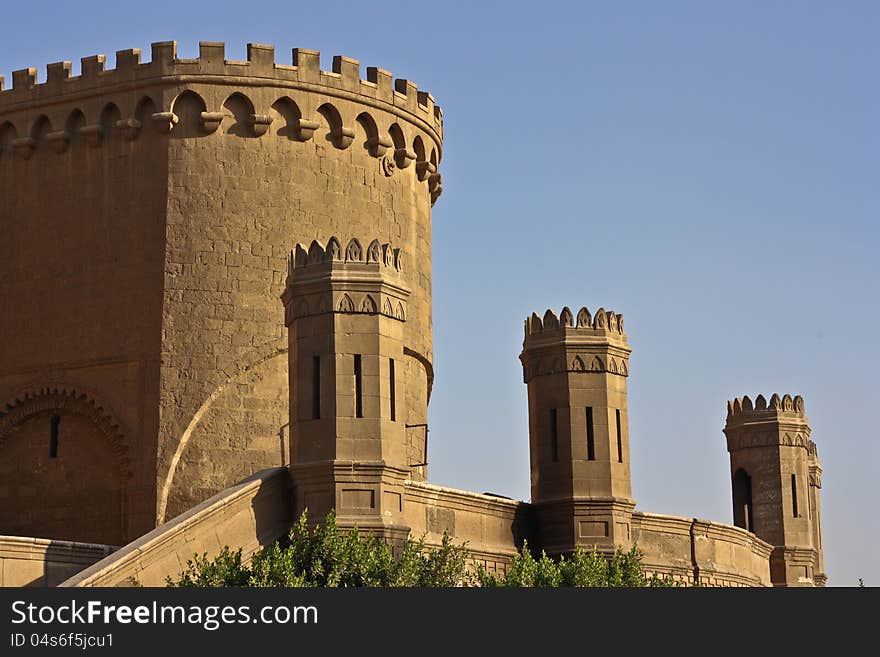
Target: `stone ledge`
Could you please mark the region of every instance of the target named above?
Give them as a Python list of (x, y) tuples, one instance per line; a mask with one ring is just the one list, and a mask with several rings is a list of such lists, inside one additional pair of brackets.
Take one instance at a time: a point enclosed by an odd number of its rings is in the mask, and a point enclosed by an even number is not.
[[(206, 546), (216, 550), (226, 543), (233, 549), (241, 547), (246, 558), (260, 547), (272, 543), (289, 530), (291, 520), (289, 507), (288, 470), (282, 467), (263, 470), (221, 492), (125, 546), (115, 553), (60, 584), (64, 587), (109, 586), (124, 584), (133, 579), (146, 586), (163, 586), (164, 578), (157, 575), (173, 575), (177, 572), (150, 573), (150, 581), (139, 581), (137, 577), (149, 569), (160, 570), (159, 565), (177, 562), (181, 566), (195, 553), (205, 551)], [(224, 540), (225, 531), (232, 529), (232, 521), (244, 513), (253, 513), (257, 508), (253, 503), (261, 494), (275, 503), (267, 505), (271, 521), (268, 527), (260, 530), (255, 516), (244, 517), (250, 530), (246, 541)], [(200, 537), (199, 530), (210, 530)]]

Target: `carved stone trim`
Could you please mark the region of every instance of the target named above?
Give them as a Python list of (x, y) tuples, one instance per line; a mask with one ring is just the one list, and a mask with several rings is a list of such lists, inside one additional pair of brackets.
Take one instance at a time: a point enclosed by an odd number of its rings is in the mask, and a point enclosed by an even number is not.
[(200, 115), (204, 132), (209, 134), (216, 131), (225, 117), (224, 112), (202, 112)]
[(302, 118), (298, 120), (298, 136), (300, 141), (309, 141), (313, 136), (315, 131), (320, 127), (320, 123)]
[(250, 117), (250, 123), (254, 132), (255, 136), (259, 137), (265, 134), (273, 120), (272, 116), (260, 114), (255, 114)]
[(159, 132), (167, 135), (179, 121), (179, 117), (174, 113), (169, 111), (170, 112), (158, 112), (151, 115), (151, 119)]
[(35, 139), (28, 137), (24, 137), (13, 140), (11, 144), (14, 151), (20, 158), (26, 160), (30, 158), (35, 148), (36, 144)]
[(405, 301), (390, 295), (377, 292), (366, 292), (346, 289), (302, 296), (291, 304), (286, 305), (286, 314), (285, 321), (288, 326), (294, 319), (325, 314), (351, 314), (382, 315), (405, 323), (407, 315), (407, 305)]
[(733, 451), (753, 447), (788, 446), (808, 449), (809, 441), (808, 433), (804, 432), (789, 433), (791, 432), (767, 431), (754, 432), (750, 431), (732, 431), (728, 429), (724, 431), (727, 435), (728, 451)]
[(82, 416), (92, 421), (97, 428), (103, 433), (116, 459), (120, 474), (125, 478), (131, 478), (130, 464), (127, 444), (119, 424), (111, 413), (90, 396), (73, 388), (52, 386), (29, 390), (21, 393), (5, 405), (0, 413), (0, 448), (13, 429), (14, 429), (33, 417), (45, 413), (69, 414)]
[(46, 136), (46, 140), (50, 145), (55, 153), (63, 153), (69, 147), (70, 137), (68, 133), (64, 130), (49, 132)]
[(116, 122), (115, 126), (123, 135), (127, 141), (131, 141), (135, 139), (140, 132), (142, 125), (140, 121), (134, 118), (130, 118), (126, 119), (123, 119)]
[(614, 374), (627, 377), (629, 373), (628, 358), (606, 354), (593, 354), (584, 353), (575, 355), (566, 363), (562, 355), (532, 356), (523, 356), (524, 378), (526, 382), (537, 376), (560, 374), (565, 373), (588, 374)]

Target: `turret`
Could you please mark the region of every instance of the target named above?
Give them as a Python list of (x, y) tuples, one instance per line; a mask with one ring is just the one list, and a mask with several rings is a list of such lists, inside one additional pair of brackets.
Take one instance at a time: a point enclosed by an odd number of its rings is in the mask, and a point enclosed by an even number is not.
[(750, 531), (774, 546), (771, 556), (771, 580), (775, 586), (822, 586), (826, 581), (822, 556), (819, 493), (821, 486), (821, 472), (815, 444), (810, 440), (810, 428), (805, 415), (803, 397), (773, 394), (769, 401), (761, 394), (753, 402), (748, 396), (729, 401), (725, 432), (731, 464), (734, 524)]
[(622, 315), (600, 309), (593, 315), (583, 307), (575, 317), (567, 307), (558, 316), (550, 309), (542, 318), (535, 314), (525, 321), (525, 337), (520, 358), (528, 391), (532, 503), (537, 507), (543, 548), (552, 554), (571, 552), (578, 546), (610, 551), (630, 543), (631, 514), (635, 504), (632, 498), (626, 392), (630, 350), (624, 332)]
[(351, 239), (344, 248), (334, 236), (325, 247), (315, 240), (308, 249), (299, 244), (292, 255), (287, 285), (282, 297), (285, 307), (285, 323), (289, 330), (290, 458), (297, 514), (307, 507), (313, 520), (319, 520), (333, 507), (340, 525), (372, 529), (392, 538), (404, 538), (410, 529), (401, 525), (403, 482), (409, 475), (404, 409), (400, 406), (407, 396), (400, 370), (404, 357), (404, 332), (409, 294), (401, 276), (401, 250), (375, 240), (365, 247), (356, 239)]

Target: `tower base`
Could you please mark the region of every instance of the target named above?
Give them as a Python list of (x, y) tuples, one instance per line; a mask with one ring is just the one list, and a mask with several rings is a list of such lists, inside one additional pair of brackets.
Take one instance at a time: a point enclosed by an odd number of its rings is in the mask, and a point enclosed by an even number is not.
[(573, 553), (577, 547), (609, 554), (614, 553), (618, 547), (628, 549), (631, 545), (631, 521), (635, 503), (631, 500), (615, 498), (594, 498), (587, 500), (560, 500), (536, 503), (536, 507), (541, 539), (540, 548), (552, 556)]

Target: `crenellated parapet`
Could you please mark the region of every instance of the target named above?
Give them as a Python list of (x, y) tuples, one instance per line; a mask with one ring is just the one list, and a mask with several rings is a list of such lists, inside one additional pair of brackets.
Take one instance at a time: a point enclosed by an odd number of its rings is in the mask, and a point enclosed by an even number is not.
[(779, 445), (802, 447), (815, 457), (816, 451), (815, 444), (809, 440), (810, 429), (804, 410), (804, 401), (801, 396), (781, 395), (773, 393), (768, 401), (764, 395), (759, 394), (754, 401), (747, 395), (727, 402), (727, 419), (724, 431), (727, 437), (729, 451), (751, 447)]
[(27, 160), (39, 149), (63, 154), (77, 138), (96, 148), (117, 137), (132, 142), (147, 134), (194, 138), (218, 134), (248, 138), (282, 138), (294, 143), (310, 141), (321, 130), (333, 147), (342, 150), (358, 145), (380, 161), (385, 176), (410, 167), (418, 181), (426, 183), (432, 202), (443, 192), (438, 166), (442, 153), (443, 116), (432, 96), (407, 79), (394, 79), (389, 71), (367, 66), (365, 79), (360, 77), (360, 61), (335, 55), (330, 72), (321, 70), (319, 51), (293, 48), (291, 64), (276, 63), (273, 45), (247, 44), (247, 61), (226, 60), (224, 43), (201, 42), (198, 59), (178, 58), (176, 41), (153, 43), (151, 62), (142, 63), (139, 48), (116, 52), (116, 69), (106, 69), (104, 54), (81, 59), (81, 76), (71, 76), (71, 62), (49, 63), (44, 81), (39, 83), (36, 67), (12, 72), (12, 88), (4, 90), (0, 76), (0, 156)]
[(551, 309), (547, 310), (542, 317), (535, 313), (525, 320), (525, 334), (522, 353), (520, 357), (523, 364), (525, 383), (536, 376), (566, 372), (612, 374), (627, 377), (629, 373), (629, 357), (631, 352), (626, 339), (623, 315), (601, 308), (593, 314), (585, 307), (581, 308), (576, 315), (566, 306), (558, 315)]
[(774, 546), (770, 559), (770, 574), (774, 586), (823, 586), (825, 581), (822, 551), (819, 492), (822, 472), (815, 443), (810, 439), (811, 431), (805, 412), (805, 405), (802, 396), (772, 394), (768, 399), (762, 394), (753, 399), (746, 396), (728, 401), (726, 423), (724, 428), (731, 467), (734, 521), (737, 526), (747, 529)]
[(759, 393), (754, 402), (747, 396), (728, 401), (728, 418), (740, 416), (744, 418), (749, 417), (760, 418), (767, 413), (781, 415), (785, 417), (805, 417), (804, 408), (804, 399), (798, 395), (793, 397), (787, 394), (780, 396), (774, 392), (768, 402), (764, 396)]
[(564, 307), (558, 316), (551, 308), (544, 313), (543, 320), (537, 313), (533, 313), (525, 322), (525, 331), (526, 339), (530, 336), (560, 329), (573, 328), (583, 331), (591, 330), (611, 334), (618, 334), (625, 336), (623, 315), (600, 308), (593, 316), (585, 306), (578, 311), (576, 318), (568, 307)]
[(166, 78), (181, 82), (214, 81), (227, 79), (232, 84), (248, 83), (248, 78), (273, 85), (307, 89), (320, 88), (323, 93), (349, 99), (355, 97), (395, 108), (397, 113), (411, 115), (413, 119), (423, 121), (442, 138), (442, 112), (430, 93), (419, 91), (416, 84), (406, 79), (394, 78), (390, 72), (376, 67), (366, 67), (366, 79), (360, 78), (360, 64), (358, 60), (342, 56), (333, 56), (331, 71), (320, 70), (320, 51), (298, 48), (292, 49), (292, 64), (275, 63), (275, 46), (248, 43), (246, 61), (226, 60), (225, 43), (199, 42), (200, 56), (194, 59), (178, 58), (176, 40), (151, 43), (151, 62), (141, 63), (142, 53), (138, 48), (116, 51), (116, 69), (106, 69), (106, 56), (102, 54), (81, 58), (81, 76), (71, 76), (72, 62), (66, 61), (47, 64), (46, 79), (40, 84), (36, 67), (12, 72), (12, 88), (4, 89), (4, 78), (0, 75), (0, 114), (27, 106), (74, 100), (99, 93), (104, 94), (146, 83), (154, 85)]
[(343, 248), (339, 239), (332, 236), (325, 246), (315, 239), (308, 247), (299, 243), (290, 254), (286, 289), (282, 296), (285, 306), (285, 323), (289, 326), (294, 320), (304, 317), (332, 313), (382, 315), (402, 322), (406, 321), (409, 292), (402, 279), (403, 255), (400, 249), (374, 239), (365, 248), (358, 238), (351, 238)]

